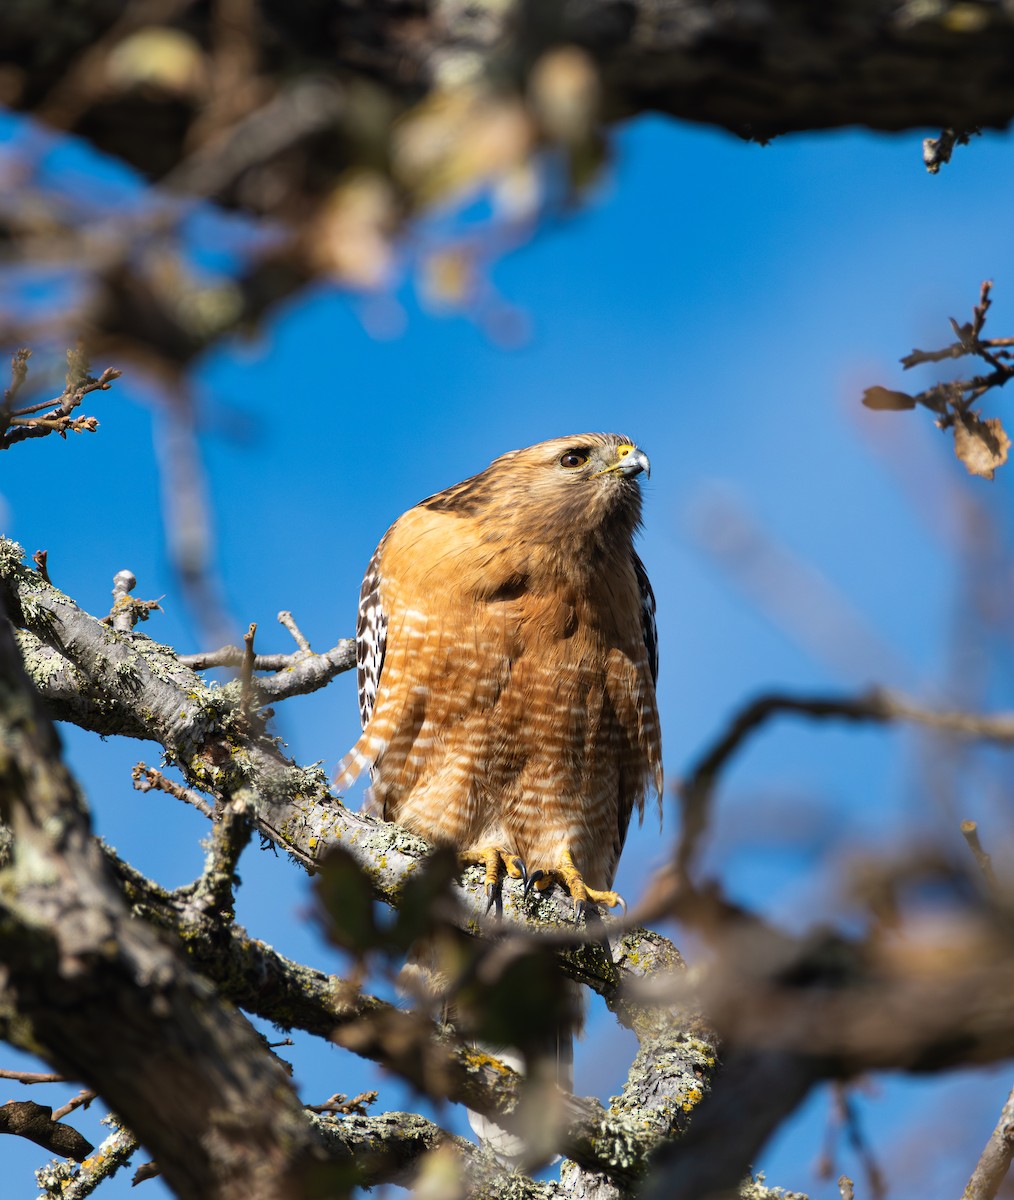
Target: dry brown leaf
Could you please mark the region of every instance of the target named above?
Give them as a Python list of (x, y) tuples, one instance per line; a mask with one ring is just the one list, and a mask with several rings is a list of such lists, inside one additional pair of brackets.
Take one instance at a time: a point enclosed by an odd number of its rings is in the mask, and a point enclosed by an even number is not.
[(998, 418), (983, 419), (972, 413), (964, 413), (954, 423), (954, 439), (955, 453), (971, 474), (992, 480), (996, 469), (1007, 461), (1011, 441)]
[(916, 400), (909, 394), (875, 386), (865, 390), (862, 399), (864, 406), (877, 411), (900, 411), (916, 407)]

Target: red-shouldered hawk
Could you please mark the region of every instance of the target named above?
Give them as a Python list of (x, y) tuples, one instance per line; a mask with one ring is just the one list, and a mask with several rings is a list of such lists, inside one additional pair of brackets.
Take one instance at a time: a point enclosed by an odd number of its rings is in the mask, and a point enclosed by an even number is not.
[(362, 584), (357, 629), (358, 682), (363, 734), (339, 766), (338, 787), (348, 787), (363, 770), (371, 770), (369, 810), (486, 866), (486, 886), (492, 903), (501, 868), (541, 889), (559, 879), (581, 909), (587, 901), (611, 906), (621, 902), (611, 886), (633, 809), (642, 815), (647, 792), (662, 793), (660, 734), (655, 695), (657, 652), (653, 592), (632, 541), (642, 510), (638, 476), (650, 470), (645, 452), (619, 434), (584, 434), (551, 440), (503, 455), (480, 474), (422, 501), (393, 523), (374, 554)]

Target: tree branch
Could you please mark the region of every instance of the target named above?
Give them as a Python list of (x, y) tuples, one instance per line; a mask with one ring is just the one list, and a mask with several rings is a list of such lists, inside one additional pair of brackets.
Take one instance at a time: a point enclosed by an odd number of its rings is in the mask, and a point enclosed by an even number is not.
[(974, 1171), (962, 1194), (962, 1200), (993, 1200), (1007, 1176), (1014, 1153), (1014, 1091), (1012, 1091), (1004, 1105), (999, 1121), (982, 1153)]
[[(0, 896), (0, 988), (6, 1009), (20, 1016), (9, 1028), (19, 1043), (94, 1087), (119, 1111), (130, 1113), (135, 1131), (156, 1154), (170, 1186), (182, 1197), (300, 1195), (299, 1177), (313, 1152), (314, 1140), (288, 1082), (246, 1022), (220, 1002), (150, 927), (131, 919), (90, 832), (87, 814), (61, 759), (57, 737), (28, 686), (7, 621), (0, 621), (0, 716), (5, 752), (0, 758), (0, 817), (13, 831), (13, 855)], [(143, 1048), (144, 1070), (139, 1070), (128, 1043)]]
[(993, 715), (928, 709), (900, 695), (879, 688), (858, 696), (794, 696), (782, 693), (772, 693), (756, 698), (734, 715), (727, 728), (698, 759), (678, 788), (682, 811), (681, 838), (677, 853), (677, 875), (688, 876), (697, 855), (700, 840), (708, 825), (713, 794), (723, 771), (745, 742), (776, 716), (790, 714), (814, 720), (842, 719), (847, 721), (883, 723), (906, 722), (968, 738), (991, 741), (1004, 745), (1014, 744), (1014, 714)]

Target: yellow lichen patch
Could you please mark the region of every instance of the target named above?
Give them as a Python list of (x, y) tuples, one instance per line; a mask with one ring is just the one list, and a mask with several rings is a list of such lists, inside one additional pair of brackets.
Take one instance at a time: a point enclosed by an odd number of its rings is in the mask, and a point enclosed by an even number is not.
[(486, 1068), (490, 1068), (505, 1076), (513, 1073), (511, 1068), (493, 1056), (478, 1050), (466, 1050), (463, 1057), (470, 1070), (480, 1070)]

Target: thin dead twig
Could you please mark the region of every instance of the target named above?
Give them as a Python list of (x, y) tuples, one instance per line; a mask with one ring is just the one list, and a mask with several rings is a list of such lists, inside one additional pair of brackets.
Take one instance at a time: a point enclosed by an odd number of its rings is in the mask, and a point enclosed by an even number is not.
[(906, 370), (916, 366), (969, 355), (980, 358), (992, 369), (991, 373), (937, 384), (915, 394), (875, 386), (864, 390), (862, 401), (866, 407), (879, 411), (902, 411), (922, 405), (935, 414), (938, 429), (952, 432), (955, 453), (970, 474), (992, 480), (996, 470), (1007, 462), (1012, 441), (998, 417), (985, 418), (971, 405), (991, 389), (1002, 387), (1014, 376), (1014, 354), (1008, 347), (1014, 346), (1014, 338), (984, 339), (981, 335), (990, 303), (991, 280), (981, 284), (979, 303), (974, 308), (972, 321), (962, 325), (950, 318), (957, 341), (941, 349), (932, 351), (915, 350), (900, 360)]
[(0, 410), (0, 450), (7, 449), (21, 441), (55, 432), (63, 436), (68, 432), (94, 432), (98, 427), (98, 419), (88, 416), (72, 417), (73, 410), (80, 405), (85, 395), (98, 390), (108, 390), (121, 373), (117, 368), (107, 368), (96, 378), (89, 375), (87, 362), (80, 352), (68, 350), (68, 370), (65, 391), (54, 399), (16, 409), (11, 406), (27, 379), (30, 351), (23, 349), (16, 352), (12, 359), (12, 383), (5, 391), (4, 402)]
[[(222, 667), (237, 668), (242, 667), (246, 654), (245, 648), (227, 644), (214, 651), (199, 652), (179, 656), (180, 663), (187, 668), (197, 671)], [(259, 671), (278, 671), (294, 664), (301, 657), (295, 654), (254, 655), (253, 669)]]
[(244, 654), (240, 669), (241, 698), (240, 711), (244, 720), (249, 721), (253, 706), (255, 695), (254, 678), (253, 674), (255, 658), (254, 649), (254, 640), (258, 624), (251, 622), (244, 637)]
[(301, 651), (308, 653), (312, 653), (310, 644), (297, 625), (291, 612), (287, 610), (283, 610), (278, 613), (277, 618), (278, 622), (284, 626), (290, 633)]
[(154, 790), (160, 790), (195, 807), (207, 817), (213, 820), (215, 816), (214, 808), (194, 791), (170, 780), (157, 770), (149, 767), (143, 762), (138, 762), (131, 772), (134, 789), (143, 792)]
[(52, 1118), (55, 1122), (68, 1115), (80, 1107), (87, 1108), (96, 1097), (96, 1092), (90, 1089), (85, 1088), (65, 1104), (53, 1112)]
[[(355, 640), (350, 638), (341, 640), (329, 650), (319, 655), (304, 649), (288, 654), (253, 655), (253, 671), (267, 671), (273, 674), (257, 679), (257, 689), (262, 702), (279, 701), (295, 695), (307, 694), (325, 686), (339, 674), (355, 667)], [(247, 659), (245, 647), (226, 645), (215, 651), (180, 656), (179, 661), (185, 667), (197, 671), (219, 667), (241, 668)]]
[(962, 1200), (993, 1200), (1008, 1173), (1014, 1151), (1014, 1090), (1011, 1091), (1005, 1103), (998, 1123), (990, 1137), (962, 1194)]
[(0, 1069), (0, 1079), (10, 1080), (26, 1085), (66, 1082), (66, 1077), (58, 1073), (46, 1073), (17, 1071), (5, 1069)]
[(49, 584), (52, 584), (48, 571), (48, 551), (44, 550), (38, 550), (33, 555), (33, 562), (38, 572), (45, 582)]
[(31, 350), (25, 346), (15, 351), (11, 361), (11, 383), (4, 391), (3, 411), (10, 414), (13, 409), (13, 404), (28, 375), (28, 361), (31, 356)]
[(999, 894), (999, 884), (992, 863), (991, 857), (982, 846), (978, 831), (977, 823), (972, 820), (964, 820), (961, 824), (961, 832), (975, 860), (981, 871), (989, 893), (996, 898)]
[(139, 621), (146, 621), (153, 611), (162, 611), (160, 601), (143, 601), (129, 595), (137, 583), (136, 577), (130, 570), (122, 570), (116, 574), (112, 591), (114, 602), (110, 613), (101, 621), (119, 632), (129, 633)]
[(319, 1113), (354, 1114), (366, 1117), (368, 1108), (378, 1100), (378, 1092), (373, 1090), (360, 1093), (350, 1099), (344, 1093), (337, 1093), (332, 1096), (322, 1105), (306, 1105), (309, 1111)]

